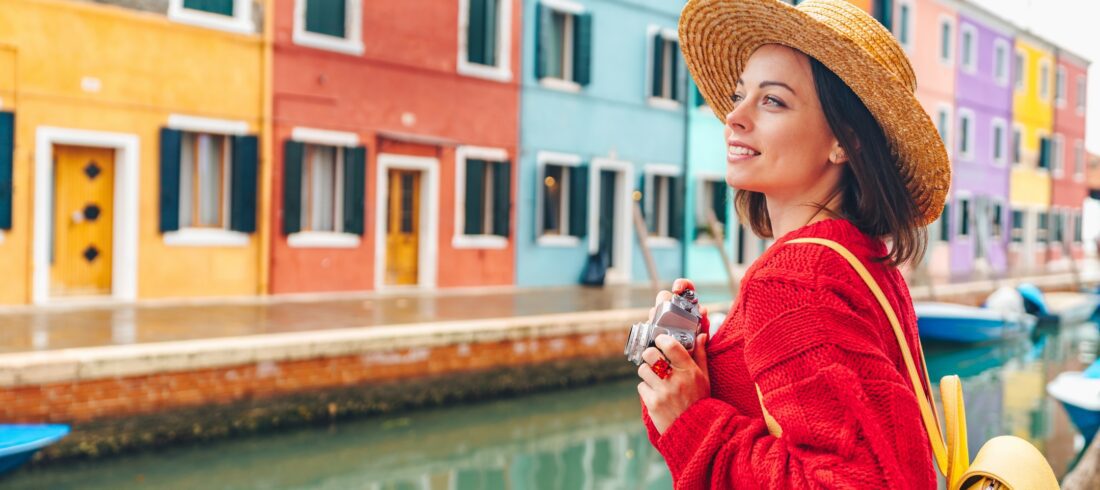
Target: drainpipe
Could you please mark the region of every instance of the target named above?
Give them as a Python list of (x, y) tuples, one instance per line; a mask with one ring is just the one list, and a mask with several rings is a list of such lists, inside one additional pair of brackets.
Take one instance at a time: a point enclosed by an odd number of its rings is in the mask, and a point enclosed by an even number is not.
[[(689, 84), (685, 80), (683, 94), (684, 102), (682, 106), (684, 110), (683, 115), (683, 173), (682, 185), (684, 186), (684, 190), (681, 194), (685, 200), (691, 199), (686, 191), (689, 186), (688, 182), (691, 177), (689, 173), (690, 165), (689, 137), (690, 135), (691, 91), (689, 90)], [(688, 272), (687, 270), (689, 246), (689, 237), (691, 232), (686, 225), (689, 222), (685, 212), (685, 216), (680, 217), (685, 225), (682, 227), (683, 231), (683, 238), (681, 242), (681, 273), (680, 277), (687, 277)], [(687, 205), (682, 205), (682, 209), (687, 209)]]
[(258, 236), (260, 241), (259, 248), (259, 276), (257, 295), (266, 296), (270, 292), (272, 224), (272, 183), (274, 163), (273, 158), (273, 66), (274, 0), (263, 1), (263, 25), (261, 47), (262, 52), (261, 71), (262, 82), (260, 93), (261, 112), (260, 129), (260, 166), (258, 178), (260, 179), (260, 195)]

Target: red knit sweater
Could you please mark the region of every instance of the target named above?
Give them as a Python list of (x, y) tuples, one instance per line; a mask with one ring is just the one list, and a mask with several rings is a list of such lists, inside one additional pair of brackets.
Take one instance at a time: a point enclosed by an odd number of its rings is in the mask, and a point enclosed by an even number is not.
[[(749, 268), (733, 309), (706, 346), (712, 395), (695, 403), (660, 435), (643, 407), (643, 417), (652, 443), (665, 458), (677, 489), (713, 488), (820, 489), (929, 489), (937, 487), (930, 446), (892, 327), (867, 286), (841, 255), (817, 244), (785, 244), (790, 239), (804, 237), (829, 238), (847, 247), (869, 269), (895, 310), (914, 352), (918, 341), (916, 319), (906, 284), (897, 269), (871, 260), (886, 251), (882, 241), (866, 236), (848, 221), (836, 219), (811, 224), (782, 237)], [(768, 434), (754, 383), (761, 389), (765, 406), (783, 429), (780, 438)]]

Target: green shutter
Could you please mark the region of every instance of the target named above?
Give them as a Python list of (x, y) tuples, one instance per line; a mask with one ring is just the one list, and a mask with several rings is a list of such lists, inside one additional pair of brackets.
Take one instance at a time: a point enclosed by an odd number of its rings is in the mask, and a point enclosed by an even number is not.
[(670, 65), (669, 69), (671, 73), (670, 81), (671, 85), (670, 90), (670, 98), (673, 100), (680, 100), (679, 67), (679, 49), (678, 42), (671, 42), (672, 48), (670, 58)]
[(487, 39), (486, 38), (486, 16), (487, 4), (492, 2), (492, 0), (469, 0), (467, 35), (467, 59), (469, 62), (488, 65), (492, 64), (487, 61), (485, 56)]
[(660, 97), (662, 93), (663, 53), (664, 40), (660, 33), (657, 32), (652, 43), (652, 56), (651, 75), (652, 79), (650, 95), (654, 97)]
[(485, 6), (483, 35), (484, 41), (483, 60), (483, 64), (493, 66), (497, 65), (497, 43), (498, 21), (498, 0), (485, 0)]
[(494, 227), (493, 234), (507, 238), (510, 234), (511, 202), (511, 163), (507, 161), (495, 163), (495, 169), (493, 175), (493, 205), (494, 209), (493, 222)]
[(366, 150), (364, 146), (344, 148), (344, 166), (343, 213), (343, 232), (352, 233), (363, 236), (365, 229), (365, 192), (366, 170)]
[(480, 235), (484, 233), (483, 225), (484, 217), (484, 177), (487, 163), (481, 160), (468, 159), (465, 164), (465, 212), (464, 235)]
[(231, 185), (230, 224), (230, 229), (247, 233), (256, 232), (258, 173), (258, 137), (247, 135), (245, 136), (233, 136), (232, 141)]
[(646, 195), (646, 176), (645, 172), (642, 172), (639, 179), (638, 188), (640, 199), (638, 202), (642, 216), (645, 218), (647, 214), (646, 211), (646, 204), (647, 200)]
[(233, 8), (234, 0), (184, 0), (183, 4), (184, 8), (197, 10), (229, 16), (233, 16)]
[(179, 230), (180, 179), (181, 137), (181, 131), (166, 128), (162, 128), (160, 134), (160, 232), (167, 232)]
[(570, 168), (569, 202), (569, 234), (578, 237), (582, 237), (586, 235), (587, 228), (588, 176), (588, 165), (583, 165)]
[(287, 140), (284, 145), (283, 198), (283, 233), (288, 235), (300, 231), (301, 227), (301, 184), (304, 153), (304, 144), (291, 140)]
[(1040, 151), (1038, 167), (1041, 168), (1050, 168), (1051, 147), (1050, 140), (1044, 137), (1040, 139)]
[(575, 24), (574, 59), (574, 69), (573, 73), (575, 82), (583, 86), (589, 84), (591, 80), (592, 23), (591, 14), (580, 14), (574, 16)]
[(0, 112), (0, 229), (11, 230), (13, 220), (13, 173), (14, 151), (14, 137), (15, 121), (14, 114), (10, 112)]
[(727, 194), (727, 187), (725, 182), (711, 182), (712, 190), (711, 194), (712, 198), (712, 204), (717, 220), (723, 224), (723, 226), (727, 224), (728, 215)]
[(554, 49), (550, 44), (548, 37), (553, 30), (552, 17), (552, 12), (540, 3), (536, 5), (535, 28), (536, 49), (535, 58), (535, 76), (536, 80), (546, 77), (548, 70), (546, 66), (549, 60), (549, 50)]
[(684, 222), (685, 218), (684, 213), (684, 196), (683, 177), (669, 177), (669, 213), (668, 217), (669, 221), (669, 233), (671, 237), (683, 241), (685, 238), (684, 233), (685, 229)]
[(342, 38), (346, 37), (346, 10), (347, 0), (306, 0), (306, 31)]

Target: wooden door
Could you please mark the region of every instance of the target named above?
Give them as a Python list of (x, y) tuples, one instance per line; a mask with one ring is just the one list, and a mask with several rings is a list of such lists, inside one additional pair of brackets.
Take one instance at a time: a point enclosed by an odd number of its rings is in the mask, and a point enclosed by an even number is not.
[(53, 233), (51, 247), (51, 278), (50, 287), (52, 296), (81, 296), (110, 294), (112, 285), (114, 150), (110, 149), (66, 146), (55, 146), (54, 152)]
[(388, 171), (388, 197), (386, 251), (386, 285), (414, 285), (418, 283), (419, 262), (420, 192), (421, 172), (412, 170), (394, 170)]

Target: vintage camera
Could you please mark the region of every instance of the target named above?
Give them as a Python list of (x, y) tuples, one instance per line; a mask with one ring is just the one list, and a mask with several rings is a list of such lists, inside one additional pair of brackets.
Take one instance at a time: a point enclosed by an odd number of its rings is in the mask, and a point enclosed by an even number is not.
[(696, 336), (700, 333), (701, 317), (695, 292), (691, 290), (686, 290), (679, 295), (673, 295), (672, 299), (659, 305), (656, 310), (652, 323), (637, 323), (632, 326), (626, 344), (624, 352), (628, 360), (638, 366), (643, 363), (642, 354), (645, 349), (654, 345), (654, 340), (658, 335), (666, 334), (671, 336), (678, 341), (690, 352), (694, 348)]

